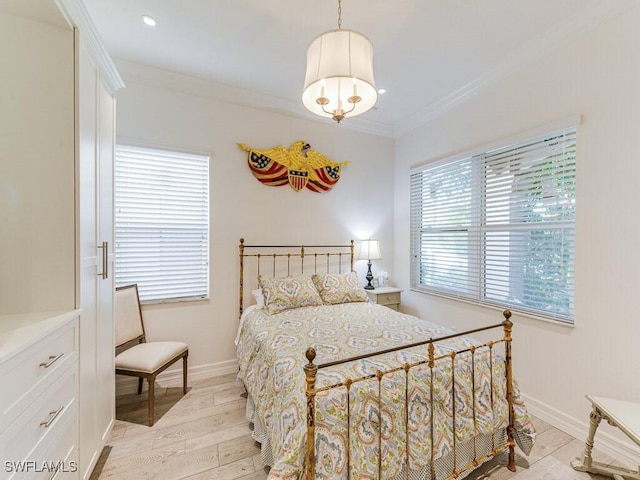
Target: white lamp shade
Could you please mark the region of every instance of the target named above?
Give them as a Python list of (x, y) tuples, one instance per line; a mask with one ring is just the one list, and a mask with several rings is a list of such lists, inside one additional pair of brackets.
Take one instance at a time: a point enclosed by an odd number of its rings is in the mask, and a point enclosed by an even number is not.
[(360, 251), (357, 259), (364, 259), (371, 260), (382, 259), (381, 255), (378, 240), (363, 240), (361, 243)]
[[(361, 97), (360, 101), (356, 103), (354, 110), (347, 115), (352, 116), (361, 114), (373, 107), (377, 99), (373, 70), (373, 48), (367, 37), (355, 31), (340, 29), (326, 32), (315, 39), (309, 47), (307, 55), (307, 65), (304, 89), (302, 100), (306, 108), (315, 114), (331, 118), (335, 110), (343, 110), (347, 112), (352, 108), (354, 104), (348, 102), (348, 98), (356, 95)], [(322, 96), (330, 102), (323, 107), (315, 101)]]

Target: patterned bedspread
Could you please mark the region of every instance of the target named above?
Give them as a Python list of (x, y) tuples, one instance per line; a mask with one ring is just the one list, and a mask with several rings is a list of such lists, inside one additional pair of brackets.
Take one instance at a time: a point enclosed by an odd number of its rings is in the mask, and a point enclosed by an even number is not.
[[(450, 458), (455, 445), (472, 451), (477, 448), (474, 436), (484, 436), (484, 442), (497, 442), (496, 438), (503, 438), (508, 419), (504, 362), (498, 351), (505, 351), (497, 346), (490, 351), (486, 346), (437, 361), (433, 376), (426, 365), (411, 368), (407, 375), (404, 370), (352, 384), (348, 395), (346, 386), (318, 393), (316, 404), (316, 478), (347, 478), (348, 468), (353, 479), (378, 478), (378, 470), (382, 469), (382, 478), (397, 478), (404, 470), (407, 457), (411, 472), (427, 471), (432, 459)], [(438, 338), (453, 333), (443, 327), (369, 302), (299, 308), (271, 315), (258, 308), (243, 319), (237, 341), (237, 354), (240, 366), (239, 377), (247, 388), (254, 417), (267, 434), (272, 464), (268, 479), (300, 479), (303, 475), (306, 446), (306, 407), (304, 365), (306, 347), (313, 346), (318, 354), (314, 363), (319, 364), (433, 338)], [(349, 378), (359, 378), (425, 359), (428, 351), (424, 346), (319, 370), (315, 388), (338, 384)], [(515, 384), (515, 414), (516, 440), (527, 455), (533, 444), (535, 432)], [(467, 337), (458, 337), (436, 345), (436, 356), (459, 351), (478, 344)], [(381, 411), (378, 400), (379, 394), (383, 398)], [(494, 338), (501, 338), (502, 332), (496, 331)], [(431, 390), (434, 396), (431, 416)], [(351, 419), (347, 424), (347, 412)]]

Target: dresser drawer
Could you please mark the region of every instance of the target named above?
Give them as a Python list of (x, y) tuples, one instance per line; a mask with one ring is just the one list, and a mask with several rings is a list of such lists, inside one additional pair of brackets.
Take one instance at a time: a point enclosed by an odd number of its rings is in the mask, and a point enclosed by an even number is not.
[[(64, 372), (58, 378), (54, 385), (36, 399), (5, 431), (0, 434), (0, 458), (7, 462), (56, 460), (60, 459), (50, 459), (34, 458), (33, 455), (52, 442), (52, 438), (70, 421), (77, 417), (77, 402), (76, 398), (77, 384), (77, 362)], [(71, 438), (75, 439), (75, 431)]]
[(376, 303), (383, 305), (399, 304), (401, 300), (401, 296), (399, 292), (397, 293), (385, 293), (376, 295), (377, 300)]
[(8, 474), (7, 480), (75, 480), (79, 479), (78, 448), (76, 441), (78, 424), (77, 406), (73, 405), (68, 411), (68, 415), (62, 418), (60, 423), (56, 423), (55, 430), (48, 434), (46, 440), (35, 451), (31, 453), (28, 459), (17, 461), (11, 460), (3, 462), (4, 471)]
[(5, 387), (0, 398), (0, 432), (10, 425), (38, 395), (50, 388), (62, 371), (66, 369), (77, 361), (78, 321), (77, 317), (64, 326), (45, 337), (38, 340), (0, 365), (0, 376)]

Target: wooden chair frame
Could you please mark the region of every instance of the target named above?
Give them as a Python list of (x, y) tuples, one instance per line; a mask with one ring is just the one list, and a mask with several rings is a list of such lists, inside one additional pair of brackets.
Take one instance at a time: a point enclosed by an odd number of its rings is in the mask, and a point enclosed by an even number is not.
[[(155, 380), (158, 375), (176, 362), (182, 358), (183, 362), (183, 394), (187, 394), (188, 360), (189, 351), (187, 347), (187, 350), (171, 358), (151, 373), (115, 368), (115, 374), (121, 375), (138, 377), (138, 385), (137, 392), (139, 396), (142, 392), (143, 380), (146, 379), (148, 383), (148, 422), (149, 426), (153, 426), (155, 419)], [(138, 345), (146, 342), (146, 336), (141, 308), (139, 298), (137, 284), (127, 285), (128, 286), (117, 287), (115, 291), (134, 288), (136, 293), (137, 303), (141, 325), (142, 334), (136, 337), (125, 341), (115, 346), (117, 355), (118, 349), (127, 350), (135, 345), (122, 349), (126, 345), (134, 343)]]

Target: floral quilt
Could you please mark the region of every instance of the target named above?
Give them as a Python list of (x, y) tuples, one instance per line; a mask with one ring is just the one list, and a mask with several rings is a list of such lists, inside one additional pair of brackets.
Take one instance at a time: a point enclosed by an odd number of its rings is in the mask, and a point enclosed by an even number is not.
[[(396, 479), (408, 468), (413, 472), (428, 472), (422, 478), (431, 478), (430, 464), (437, 463), (436, 478), (443, 478), (452, 472), (440, 472), (445, 468), (455, 468), (455, 462), (470, 456), (466, 461), (472, 461), (482, 442), (488, 450), (503, 441), (508, 419), (506, 396), (505, 365), (498, 346), (476, 348), (472, 353), (468, 348), (480, 344), (465, 336), (436, 343), (436, 357), (440, 357), (432, 373), (426, 364), (413, 367), (406, 373), (400, 366), (425, 360), (427, 353), (426, 345), (318, 370), (316, 388), (339, 384), (348, 378), (373, 377), (352, 384), (320, 392), (316, 398), (316, 478), (345, 478), (362, 479), (377, 478)], [(318, 354), (314, 363), (319, 364), (451, 334), (446, 328), (372, 303), (359, 302), (298, 308), (270, 315), (258, 308), (242, 320), (238, 336), (237, 353), (240, 366), (239, 377), (246, 386), (257, 423), (265, 430), (271, 450), (268, 456), (273, 462), (268, 479), (303, 479), (306, 445), (305, 349), (312, 345)], [(533, 444), (535, 431), (515, 383), (515, 438), (527, 455)], [(398, 369), (377, 379), (375, 372)]]

